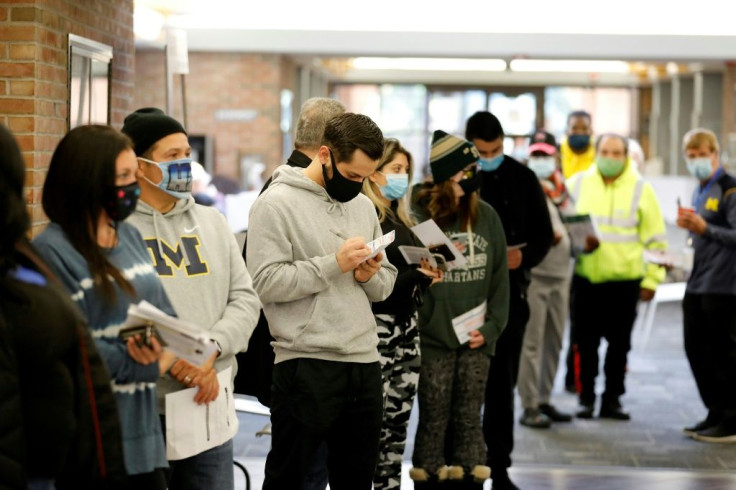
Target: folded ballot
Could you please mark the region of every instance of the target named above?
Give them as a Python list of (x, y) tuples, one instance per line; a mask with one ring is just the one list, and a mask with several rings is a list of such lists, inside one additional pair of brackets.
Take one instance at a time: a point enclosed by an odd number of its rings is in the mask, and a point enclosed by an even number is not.
[(148, 335), (154, 335), (166, 349), (172, 352), (180, 358), (184, 359), (196, 365), (200, 365), (207, 361), (216, 351), (216, 346), (205, 332), (196, 326), (183, 320), (168, 315), (144, 300), (137, 304), (131, 304), (128, 309), (126, 321), (120, 330), (120, 337), (124, 338), (130, 333)]
[(438, 254), (445, 258), (446, 270), (451, 270), (457, 267), (463, 267), (468, 263), (463, 255), (433, 220), (429, 219), (410, 228), (418, 238), (428, 249), (433, 254)]
[(362, 263), (377, 256), (381, 252), (389, 245), (395, 240), (395, 230), (393, 230), (388, 233), (366, 244), (371, 250), (371, 254), (362, 261)]
[(594, 236), (600, 240), (600, 235), (594, 220), (588, 213), (583, 215), (572, 215), (562, 216), (563, 222), (569, 234), (573, 250), (576, 255), (583, 252), (586, 244), (586, 240), (588, 236)]

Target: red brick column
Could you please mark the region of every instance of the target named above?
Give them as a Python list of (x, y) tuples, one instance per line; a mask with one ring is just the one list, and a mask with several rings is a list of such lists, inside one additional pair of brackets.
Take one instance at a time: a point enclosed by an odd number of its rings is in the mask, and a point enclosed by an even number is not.
[(33, 223), (32, 235), (38, 234), (48, 222), (41, 208), (41, 191), (50, 159), (56, 145), (66, 132), (68, 112), (68, 33), (79, 35), (113, 47), (111, 95), (111, 123), (118, 128), (131, 106), (134, 82), (133, 0), (47, 0), (27, 1), (18, 0), (0, 5), (0, 123), (7, 125), (17, 138), (25, 159), (27, 168), (26, 197)]

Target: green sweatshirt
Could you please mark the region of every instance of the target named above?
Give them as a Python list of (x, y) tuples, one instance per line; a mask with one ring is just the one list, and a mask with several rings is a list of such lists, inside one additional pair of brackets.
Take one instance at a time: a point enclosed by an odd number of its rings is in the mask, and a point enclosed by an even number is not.
[[(479, 200), (479, 210), (476, 222), (471, 228), (473, 249), (471, 254), (469, 233), (460, 231), (459, 221), (443, 230), (468, 261), (466, 266), (446, 272), (443, 281), (430, 287), (424, 297), (424, 303), (419, 309), (418, 321), (421, 337), (421, 350), (423, 358), (437, 357), (461, 347), (452, 325), (452, 319), (474, 308), (487, 301), (485, 322), (479, 329), (487, 343), (480, 348), (488, 355), (494, 355), (497, 340), (507, 323), (509, 303), (509, 284), (505, 233), (500, 219), (493, 207)], [(428, 219), (424, 209), (414, 209), (420, 222)]]

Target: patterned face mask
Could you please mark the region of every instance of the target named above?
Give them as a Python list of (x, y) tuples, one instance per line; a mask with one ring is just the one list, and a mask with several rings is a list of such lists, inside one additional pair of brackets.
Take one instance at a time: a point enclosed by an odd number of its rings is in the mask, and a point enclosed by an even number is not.
[(162, 181), (156, 184), (146, 177), (143, 178), (148, 182), (174, 197), (178, 199), (184, 199), (191, 195), (193, 181), (192, 176), (192, 158), (185, 158), (164, 162), (157, 162), (143, 158), (137, 157), (141, 160), (150, 164), (158, 166), (162, 173)]

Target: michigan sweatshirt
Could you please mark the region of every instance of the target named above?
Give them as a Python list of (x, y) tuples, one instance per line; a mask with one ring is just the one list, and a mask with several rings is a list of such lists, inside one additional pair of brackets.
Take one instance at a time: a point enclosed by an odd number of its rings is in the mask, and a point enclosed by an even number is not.
[[(260, 304), (242, 258), (237, 242), (224, 217), (217, 209), (195, 204), (193, 197), (178, 200), (174, 209), (163, 215), (139, 199), (135, 213), (126, 221), (138, 229), (165, 290), (179, 317), (206, 331), (208, 336), (218, 342), (223, 350), (214, 364), (217, 372), (232, 366), (232, 378), (237, 372), (236, 353), (245, 351), (259, 316)], [(164, 395), (187, 388), (169, 374), (158, 380), (159, 412), (165, 413)]]

